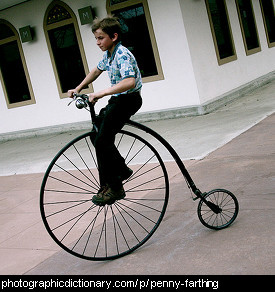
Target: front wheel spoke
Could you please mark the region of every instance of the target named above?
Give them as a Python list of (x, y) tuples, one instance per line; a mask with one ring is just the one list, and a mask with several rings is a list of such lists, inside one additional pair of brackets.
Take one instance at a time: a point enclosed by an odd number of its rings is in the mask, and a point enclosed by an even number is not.
[[(97, 187), (99, 186), (99, 183), (98, 182), (90, 170), (90, 169), (87, 164), (78, 150), (75, 146), (74, 144), (74, 146), (75, 150), (79, 156), (86, 168), (92, 176), (96, 182), (98, 184), (96, 184), (90, 180), (90, 178), (84, 173), (79, 169), (76, 167), (82, 174), (83, 175), (89, 180)], [(91, 151), (90, 148), (86, 139), (85, 139), (91, 154), (93, 153)], [(92, 154), (93, 159), (94, 159), (93, 155)]]
[(79, 217), (69, 229), (66, 233), (61, 240), (61, 243), (71, 231), (76, 225), (85, 214), (90, 211), (91, 207), (89, 208), (84, 212), (82, 214), (78, 214), (80, 215), (75, 217), (76, 218), (73, 218), (65, 223), (64, 225), (71, 221), (72, 221), (78, 217)]
[(74, 220), (77, 218), (82, 218), (82, 216), (86, 214), (91, 208), (88, 208), (88, 209), (77, 215), (71, 218), (70, 218), (64, 222), (53, 228), (51, 229), (54, 231), (60, 228), (61, 227), (65, 226), (65, 225)]
[(99, 238), (97, 244), (95, 251), (94, 256), (96, 256), (101, 240), (103, 233), (104, 229), (105, 231), (105, 248), (106, 258), (107, 256), (107, 250), (106, 235), (106, 216), (107, 212), (106, 213), (106, 209), (104, 206), (103, 210), (104, 208), (104, 215), (105, 217), (104, 217), (102, 226)]
[[(143, 204), (137, 201), (138, 200), (130, 199), (126, 199), (128, 198), (124, 199), (125, 200), (132, 203), (146, 208), (157, 212), (160, 213), (161, 213), (161, 210), (159, 210), (148, 205)], [(161, 202), (165, 200), (163, 199), (159, 199), (157, 200), (153, 200), (155, 203), (156, 201)]]
[(136, 170), (126, 182), (132, 181), (140, 177), (145, 174), (146, 174), (155, 169), (159, 167), (161, 165), (157, 165), (157, 166), (150, 169), (138, 175), (136, 174), (138, 173), (156, 156), (154, 155), (151, 157)]
[[(85, 201), (81, 201), (74, 205), (67, 207), (55, 212), (48, 215), (47, 214), (47, 218), (69, 210), (79, 206), (86, 203), (90, 201), (91, 200), (83, 200)], [(61, 203), (64, 204), (64, 202)]]
[(156, 224), (157, 223), (150, 218), (146, 216), (140, 212), (134, 209), (129, 206), (124, 204), (121, 202), (117, 202), (117, 204), (120, 204), (118, 205), (123, 206), (128, 209), (134, 212), (139, 215), (143, 218), (147, 219), (147, 220), (152, 222), (152, 223)]
[[(83, 250), (83, 253), (81, 254), (84, 254), (87, 248), (89, 242), (94, 230), (95, 225), (99, 215), (104, 208), (105, 207), (98, 207), (97, 213), (96, 215), (90, 223), (83, 232), (79, 239), (78, 240), (75, 244), (73, 248), (74, 249), (83, 236), (84, 236), (90, 227), (91, 226), (92, 226), (89, 233), (85, 246)], [(95, 206), (94, 207), (95, 209)]]
[[(132, 191), (140, 187), (156, 181), (161, 179), (165, 177), (162, 176), (161, 176), (154, 178), (150, 180), (146, 181), (142, 183), (132, 187), (132, 188), (127, 189), (128, 193), (130, 191)], [(159, 189), (159, 187), (155, 188), (153, 188), (153, 190), (155, 189)]]
[(49, 177), (62, 183), (73, 187), (84, 191), (90, 193), (91, 193), (91, 191), (76, 185), (63, 180), (56, 177), (52, 176), (49, 175)]
[[(123, 219), (126, 224), (131, 232), (134, 236), (138, 242), (140, 242), (132, 228), (131, 228), (129, 224), (125, 218), (121, 211), (122, 210), (131, 217), (137, 222), (129, 213), (118, 204), (115, 204), (115, 206), (119, 212)], [(148, 232), (147, 229), (146, 231)], [(125, 236), (124, 238), (126, 239)], [(127, 244), (129, 247), (128, 243)]]
[(69, 175), (80, 182), (81, 182), (86, 185), (90, 187), (96, 189), (94, 188), (99, 186), (97, 185), (91, 180), (86, 176), (86, 177), (93, 185), (93, 186), (86, 182), (81, 179), (73, 174), (69, 171), (65, 169), (57, 164), (54, 165), (58, 167), (58, 168), (62, 170)]

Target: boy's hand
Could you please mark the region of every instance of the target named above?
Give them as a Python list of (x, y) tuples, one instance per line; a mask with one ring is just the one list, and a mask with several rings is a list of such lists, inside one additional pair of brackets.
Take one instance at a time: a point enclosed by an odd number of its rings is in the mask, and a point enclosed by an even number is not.
[(98, 100), (98, 98), (97, 98), (95, 93), (91, 93), (90, 95), (89, 93), (89, 102), (92, 103), (93, 106)]
[(106, 95), (104, 90), (101, 91), (96, 93), (93, 93), (89, 94), (89, 102), (90, 102), (94, 105), (98, 100), (99, 99), (105, 96)]
[(68, 93), (68, 97), (73, 98), (73, 94), (75, 93), (78, 94), (79, 92), (75, 89), (70, 89), (72, 90), (68, 90), (67, 95)]

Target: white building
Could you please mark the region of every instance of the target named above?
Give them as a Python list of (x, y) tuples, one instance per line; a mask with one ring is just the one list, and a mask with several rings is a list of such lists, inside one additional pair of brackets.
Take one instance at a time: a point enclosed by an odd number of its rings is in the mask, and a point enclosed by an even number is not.
[[(97, 47), (91, 28), (91, 13), (102, 19), (108, 12), (117, 15), (121, 20), (125, 40), (123, 44), (134, 52), (142, 72), (144, 85), (142, 90), (143, 104), (138, 117), (142, 119), (154, 119), (184, 115), (202, 114), (210, 111), (235, 98), (239, 98), (241, 94), (275, 78), (275, 21), (274, 10), (275, 0), (106, 0), (53, 0), (0, 0), (0, 118), (0, 136), (40, 129), (62, 128), (71, 123), (77, 125), (89, 120), (89, 112), (76, 110), (75, 106), (67, 107), (69, 101), (66, 97), (67, 90), (74, 87), (101, 59), (102, 53)], [(96, 91), (109, 86), (108, 74), (103, 74), (86, 92)], [(99, 102), (96, 107), (104, 106), (108, 98)]]

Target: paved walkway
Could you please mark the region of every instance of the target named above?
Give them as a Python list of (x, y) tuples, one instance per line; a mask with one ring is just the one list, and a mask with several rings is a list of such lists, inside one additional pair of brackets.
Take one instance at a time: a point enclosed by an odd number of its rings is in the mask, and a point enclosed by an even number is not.
[(226, 188), (236, 194), (240, 204), (240, 213), (235, 223), (229, 228), (218, 232), (207, 229), (199, 221), (196, 213), (197, 201), (193, 202), (180, 172), (175, 163), (169, 162), (169, 168), (171, 195), (167, 212), (158, 230), (146, 244), (132, 254), (117, 260), (108, 262), (92, 262), (76, 258), (62, 250), (56, 245), (47, 233), (40, 218), (39, 207), (39, 191), (42, 177), (51, 157), (56, 153), (59, 148), (78, 133), (66, 133), (9, 141), (0, 143), (0, 255), (1, 261), (0, 274), (50, 274), (54, 275), (71, 274), (85, 275), (102, 274), (187, 274), (275, 274), (274, 244), (275, 204), (274, 198), (275, 180), (275, 113), (275, 104), (274, 100), (275, 83), (273, 82), (244, 97), (240, 100), (211, 114), (204, 116), (148, 123), (153, 128), (163, 135), (175, 148), (186, 162), (187, 167), (192, 177), (202, 191), (208, 191), (214, 188)]

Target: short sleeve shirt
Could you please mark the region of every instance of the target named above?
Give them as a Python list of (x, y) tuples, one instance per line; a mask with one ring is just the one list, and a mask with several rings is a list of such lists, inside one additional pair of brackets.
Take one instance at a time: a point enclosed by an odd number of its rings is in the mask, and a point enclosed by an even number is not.
[[(107, 71), (111, 82), (111, 87), (117, 84), (124, 79), (129, 78), (134, 76), (136, 83), (134, 88), (122, 93), (123, 94), (136, 92), (141, 90), (142, 86), (142, 77), (135, 58), (133, 54), (125, 47), (118, 43), (113, 52), (112, 55), (107, 51), (104, 53), (103, 58), (98, 64), (97, 68), (102, 71)], [(118, 93), (113, 95), (119, 95)]]

